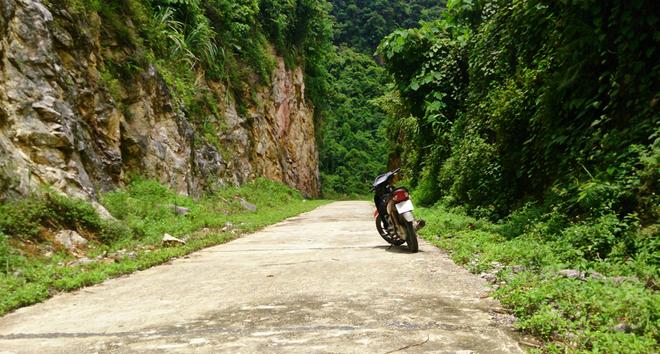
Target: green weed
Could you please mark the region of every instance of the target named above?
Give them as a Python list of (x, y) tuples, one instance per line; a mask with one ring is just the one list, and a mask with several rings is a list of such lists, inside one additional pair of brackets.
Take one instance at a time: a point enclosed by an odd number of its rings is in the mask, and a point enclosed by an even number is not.
[[(545, 340), (544, 352), (588, 351), (595, 352), (654, 352), (658, 341), (658, 325), (660, 310), (660, 297), (657, 292), (658, 260), (648, 250), (631, 255), (627, 252), (618, 252), (616, 247), (626, 247), (630, 239), (647, 240), (649, 230), (640, 229), (634, 220), (626, 224), (614, 216), (605, 215), (594, 219), (570, 223), (562, 216), (554, 213), (544, 214), (540, 209), (530, 205), (523, 207), (498, 223), (465, 215), (464, 210), (437, 205), (431, 208), (417, 208), (417, 215), (427, 221), (427, 226), (419, 234), (434, 244), (450, 251), (453, 260), (468, 267), (473, 272), (489, 271), (495, 262), (504, 266), (496, 275), (498, 284), (505, 284), (493, 293), (517, 317), (516, 328)], [(590, 273), (597, 272), (601, 277), (588, 277), (584, 280), (565, 278), (557, 272), (562, 269), (575, 269)]]

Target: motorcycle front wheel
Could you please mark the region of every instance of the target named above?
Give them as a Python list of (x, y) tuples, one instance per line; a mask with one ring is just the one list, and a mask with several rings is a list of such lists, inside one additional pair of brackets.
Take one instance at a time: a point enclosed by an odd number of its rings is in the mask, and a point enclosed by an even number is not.
[(384, 227), (380, 216), (375, 219), (375, 221), (377, 230), (380, 235), (384, 240), (390, 244), (397, 246), (399, 246), (406, 242), (395, 236), (390, 235)]
[(415, 228), (413, 224), (413, 222), (405, 222), (406, 236), (406, 242), (411, 253), (417, 253), (419, 249), (418, 248), (418, 242), (416, 233)]

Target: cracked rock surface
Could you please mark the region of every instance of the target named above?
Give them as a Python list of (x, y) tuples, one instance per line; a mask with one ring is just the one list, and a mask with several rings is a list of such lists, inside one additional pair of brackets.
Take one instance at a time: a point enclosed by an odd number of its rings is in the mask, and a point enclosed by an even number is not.
[(384, 353), (397, 351), (411, 353), (522, 353), (508, 322), (499, 320), (492, 313), (500, 307), (495, 300), (479, 297), (488, 288), (485, 281), (452, 263), (445, 253), (422, 241), (419, 254), (409, 254), (405, 247), (389, 249), (377, 233), (371, 219), (372, 208), (369, 202), (332, 203), (226, 244), (206, 249), (170, 263), (68, 294), (60, 295), (44, 303), (21, 309), (0, 319), (0, 346), (6, 353), (163, 353), (252, 353), (269, 352), (292, 353)]
[[(77, 16), (41, 0), (0, 0), (0, 200), (28, 195), (45, 185), (68, 195), (96, 201), (99, 193), (122, 187), (133, 172), (168, 185), (180, 193), (195, 195), (229, 184), (238, 185), (262, 176), (297, 189), (307, 196), (318, 196), (320, 188), (313, 110), (305, 95), (303, 68), (287, 68), (282, 57), (273, 56), (276, 66), (271, 75), (271, 84), (250, 83), (255, 102), (246, 102), (242, 112), (237, 111), (237, 101), (230, 97), (224, 84), (210, 80), (199, 81), (200, 91), (208, 91), (222, 127), (216, 127), (209, 133), (218, 143), (212, 144), (193, 123), (202, 118), (189, 114), (153, 63), (144, 65), (130, 77), (116, 83), (118, 93), (114, 93), (103, 73), (108, 73), (108, 65), (121, 62), (138, 50), (119, 45), (117, 35), (105, 27), (99, 15)], [(127, 19), (126, 28), (133, 28)]]

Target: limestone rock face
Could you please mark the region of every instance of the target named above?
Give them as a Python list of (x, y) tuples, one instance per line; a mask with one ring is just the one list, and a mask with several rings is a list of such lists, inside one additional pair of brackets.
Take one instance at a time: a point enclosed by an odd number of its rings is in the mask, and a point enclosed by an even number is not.
[(221, 146), (210, 144), (195, 132), (183, 107), (173, 97), (168, 86), (155, 67), (151, 66), (135, 75), (129, 85), (124, 86), (118, 103), (101, 77), (103, 60), (128, 54), (111, 35), (102, 31), (100, 18), (94, 16), (84, 19), (75, 18), (63, 9), (49, 9), (40, 0), (0, 0), (0, 198), (26, 194), (44, 184), (70, 195), (95, 200), (99, 192), (122, 186), (128, 173), (137, 173), (166, 183), (182, 193), (197, 194), (204, 189), (230, 184), (240, 184), (260, 176), (283, 182), (309, 196), (316, 196), (319, 192), (318, 154), (316, 146), (312, 108), (306, 100), (303, 73), (300, 68), (287, 69), (279, 57), (269, 86), (256, 86), (255, 102), (239, 112), (235, 101), (222, 83), (207, 81), (202, 82), (216, 96), (218, 111), (224, 114), (226, 128), (219, 132), (217, 138)]

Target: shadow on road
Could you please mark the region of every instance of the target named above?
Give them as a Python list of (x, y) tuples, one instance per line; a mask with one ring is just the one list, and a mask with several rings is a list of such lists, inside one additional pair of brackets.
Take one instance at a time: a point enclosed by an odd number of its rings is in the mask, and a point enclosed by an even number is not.
[[(383, 249), (387, 251), (387, 252), (396, 253), (401, 253), (410, 254), (410, 252), (407, 246), (392, 246), (382, 245), (380, 246), (376, 246), (372, 248), (377, 249)], [(418, 253), (423, 253), (424, 251), (419, 249)]]

